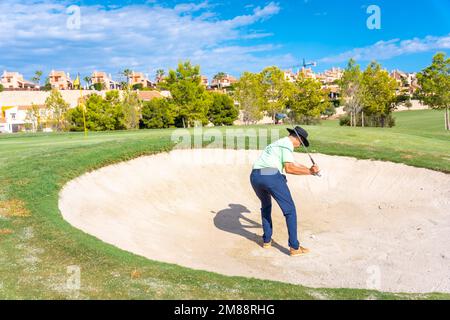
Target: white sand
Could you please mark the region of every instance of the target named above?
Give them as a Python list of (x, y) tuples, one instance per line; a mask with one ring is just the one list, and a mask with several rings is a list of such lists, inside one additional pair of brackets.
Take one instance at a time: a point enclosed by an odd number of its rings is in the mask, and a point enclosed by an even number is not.
[[(68, 183), (61, 192), (59, 207), (65, 219), (74, 226), (110, 244), (152, 259), (225, 274), (270, 279), (316, 287), (372, 288), (395, 292), (450, 292), (450, 176), (442, 173), (386, 162), (360, 160), (316, 154), (314, 157), (323, 170), (323, 178), (288, 176), (288, 182), (298, 209), (300, 242), (313, 251), (309, 255), (292, 258), (287, 255), (287, 233), (283, 215), (275, 203), (273, 215), (276, 246), (268, 250), (262, 249), (259, 244), (262, 231), (260, 226), (259, 203), (249, 183), (251, 165), (246, 161), (236, 164), (227, 164), (210, 158), (214, 155), (230, 157), (256, 157), (260, 151), (239, 151), (205, 150), (195, 154), (219, 164), (198, 163), (199, 157), (192, 158), (194, 151), (178, 151), (143, 157), (88, 173)], [(299, 163), (310, 164), (305, 155), (296, 154)]]

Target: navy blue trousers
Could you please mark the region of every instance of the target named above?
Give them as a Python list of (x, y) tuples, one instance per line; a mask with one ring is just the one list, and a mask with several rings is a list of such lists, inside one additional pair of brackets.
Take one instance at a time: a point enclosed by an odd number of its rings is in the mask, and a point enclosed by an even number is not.
[(286, 176), (281, 174), (277, 169), (268, 168), (266, 169), (254, 169), (250, 176), (250, 181), (253, 188), (261, 203), (261, 211), (263, 231), (264, 231), (263, 240), (266, 243), (270, 242), (272, 237), (273, 229), (271, 214), (272, 208), (272, 203), (271, 198), (273, 197), (281, 209), (285, 217), (289, 236), (289, 246), (294, 249), (299, 249), (299, 243), (297, 235), (297, 219), (296, 208), (289, 189), (287, 185), (287, 181)]

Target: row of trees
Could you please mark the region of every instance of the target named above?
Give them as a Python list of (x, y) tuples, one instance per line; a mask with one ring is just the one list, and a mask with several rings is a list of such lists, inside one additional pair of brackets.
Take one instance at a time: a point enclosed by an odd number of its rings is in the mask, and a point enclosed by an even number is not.
[(297, 122), (309, 124), (315, 121), (330, 108), (334, 109), (329, 97), (329, 90), (323, 89), (320, 82), (314, 79), (299, 77), (296, 82), (290, 82), (285, 79), (284, 71), (274, 66), (263, 69), (260, 73), (244, 72), (239, 80), (234, 87), (234, 98), (238, 101), (243, 114), (244, 123), (252, 123), (261, 119), (265, 113), (271, 116), (275, 124), (277, 114), (282, 113), (288, 114), (289, 118)]
[(341, 90), (341, 96), (344, 102), (346, 110), (349, 116), (345, 116), (341, 118), (341, 125), (360, 126), (393, 126), (394, 122), (391, 113), (399, 103), (403, 102), (405, 98), (395, 95), (398, 87), (396, 80), (389, 76), (388, 72), (382, 69), (380, 64), (376, 62), (371, 62), (364, 71), (361, 71), (360, 66), (356, 64), (355, 60), (350, 59), (342, 77), (339, 81), (339, 85)]
[[(71, 110), (57, 91), (53, 91), (46, 102), (46, 112), (53, 128), (57, 130), (82, 130), (85, 122), (89, 130), (107, 130), (149, 128), (190, 127), (196, 123), (220, 125), (230, 125), (238, 118), (239, 110), (234, 101), (238, 102), (245, 124), (253, 123), (261, 119), (264, 114), (270, 115), (275, 123), (279, 114), (285, 114), (294, 122), (310, 124), (316, 122), (323, 115), (330, 115), (334, 113), (334, 108), (339, 102), (330, 100), (328, 91), (319, 81), (301, 76), (294, 82), (287, 81), (283, 71), (274, 66), (266, 68), (259, 73), (244, 72), (230, 90), (230, 95), (207, 91), (201, 83), (200, 67), (191, 65), (189, 61), (178, 64), (177, 70), (170, 70), (166, 77), (163, 70), (159, 70), (160, 87), (170, 91), (172, 97), (154, 99), (148, 102), (141, 102), (137, 94), (127, 85), (121, 95), (118, 91), (108, 91), (104, 97), (95, 94), (86, 98), (80, 106)], [(398, 93), (396, 81), (376, 62), (371, 62), (363, 72), (352, 58), (348, 64), (341, 79), (336, 83), (340, 86), (341, 98), (348, 114), (340, 120), (342, 125), (361, 126), (394, 126), (392, 112), (397, 105), (407, 103), (409, 97)], [(420, 86), (417, 96), (422, 102), (433, 108), (442, 108), (446, 110), (445, 115), (446, 130), (450, 128), (450, 118), (448, 114), (450, 89), (449, 71), (450, 59), (440, 52), (433, 59), (433, 63), (417, 75)], [(38, 122), (37, 110), (31, 110), (30, 117)], [(123, 74), (128, 77), (132, 72), (126, 69)], [(217, 77), (226, 76), (218, 73)]]
[(115, 130), (145, 128), (189, 127), (199, 122), (205, 125), (212, 123), (216, 125), (231, 125), (238, 117), (239, 111), (232, 98), (225, 94), (207, 91), (200, 82), (200, 71), (198, 66), (192, 66), (188, 61), (180, 64), (176, 70), (170, 70), (168, 77), (163, 84), (171, 93), (171, 98), (157, 98), (144, 102), (140, 100), (137, 93), (127, 86), (121, 91), (113, 90), (106, 92), (105, 96), (94, 94), (84, 97), (79, 106), (71, 109), (58, 90), (53, 90), (45, 102), (45, 108), (33, 106), (27, 116), (34, 129), (39, 131), (49, 128), (58, 131), (82, 131), (85, 125), (89, 131)]
[(61, 94), (58, 90), (52, 90), (43, 107), (34, 104), (27, 113), (27, 120), (30, 129), (37, 131), (42, 131), (46, 129), (51, 129), (55, 131), (80, 131), (84, 130), (84, 123), (86, 123), (86, 128), (91, 131), (131, 129), (138, 128), (141, 120), (141, 108), (142, 104), (136, 92), (129, 90), (123, 91), (121, 97), (119, 91), (114, 90), (107, 92), (104, 98), (100, 95), (94, 94), (85, 97), (80, 105), (75, 108), (70, 108), (70, 106), (63, 98)]
[(233, 100), (230, 96), (220, 93), (207, 91), (201, 82), (200, 66), (194, 66), (188, 61), (179, 64), (176, 70), (170, 70), (167, 76), (160, 84), (161, 88), (169, 90), (171, 94), (171, 98), (166, 98), (154, 99), (145, 103), (143, 107), (141, 127), (150, 128), (160, 128), (172, 126), (181, 127), (190, 127), (199, 122), (206, 126), (210, 122), (216, 125), (231, 125), (238, 117), (239, 111)]
[[(363, 72), (352, 58), (349, 62), (339, 83), (341, 91), (341, 97), (344, 102), (347, 115), (340, 118), (341, 125), (360, 126), (393, 126), (395, 123), (391, 113), (399, 105), (410, 106), (409, 96), (398, 91), (398, 86), (395, 80), (389, 76), (388, 72), (382, 69), (379, 63), (371, 62)], [(419, 88), (414, 95), (417, 98), (424, 104), (434, 109), (445, 109), (445, 126), (446, 130), (450, 130), (450, 116), (448, 110), (450, 106), (450, 59), (443, 53), (438, 53), (433, 57), (432, 64), (417, 74)]]

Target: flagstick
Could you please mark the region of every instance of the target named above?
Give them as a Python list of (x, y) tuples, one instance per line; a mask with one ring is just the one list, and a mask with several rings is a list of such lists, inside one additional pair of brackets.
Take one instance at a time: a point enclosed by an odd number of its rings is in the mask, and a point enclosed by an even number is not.
[[(88, 132), (86, 126), (85, 108), (85, 106), (86, 105), (82, 104), (83, 121), (84, 127), (84, 136), (86, 139)], [(79, 74), (78, 75), (79, 82), (80, 96), (80, 104), (83, 99), (81, 83), (81, 80)]]

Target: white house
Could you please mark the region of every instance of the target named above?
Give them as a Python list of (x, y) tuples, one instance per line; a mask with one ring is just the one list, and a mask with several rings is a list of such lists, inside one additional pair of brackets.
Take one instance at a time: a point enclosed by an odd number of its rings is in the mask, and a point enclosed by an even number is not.
[(2, 107), (2, 116), (0, 119), (0, 132), (5, 133), (10, 133), (22, 131), (25, 129), (25, 124), (26, 112), (19, 110), (19, 107)]
[[(0, 133), (12, 133), (24, 131), (29, 130), (35, 131), (37, 124), (37, 119), (30, 114), (32, 106), (17, 106), (13, 107), (2, 107), (0, 119)], [(39, 117), (44, 121), (47, 117), (46, 110), (44, 105), (36, 105), (39, 111)]]

